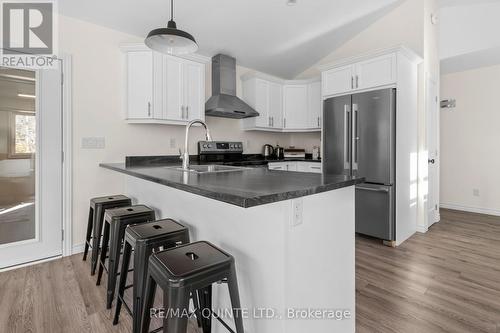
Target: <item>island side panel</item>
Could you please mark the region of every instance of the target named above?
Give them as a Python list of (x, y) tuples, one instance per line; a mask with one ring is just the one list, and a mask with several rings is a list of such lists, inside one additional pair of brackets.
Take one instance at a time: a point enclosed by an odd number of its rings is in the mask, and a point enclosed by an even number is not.
[[(295, 225), (292, 217), (287, 227), (286, 248), (286, 274), (285, 279), (288, 292), (286, 294), (286, 307), (292, 310), (306, 309), (326, 310), (321, 316), (324, 320), (319, 319), (315, 316), (306, 320), (291, 319), (286, 322), (286, 333), (318, 332), (333, 333), (355, 333), (355, 186), (344, 188), (291, 200), (290, 209), (302, 205), (302, 223)], [(333, 310), (349, 310), (350, 316), (346, 316), (341, 320), (327, 319)]]
[[(253, 311), (260, 308), (270, 308), (282, 311), (285, 307), (285, 285), (283, 279), (285, 275), (285, 245), (286, 229), (290, 207), (289, 201), (285, 201), (248, 208), (243, 208), (158, 184), (125, 175), (126, 181), (126, 192), (136, 203), (146, 204), (155, 210), (158, 218), (173, 218), (190, 228), (191, 241), (206, 240), (222, 248), (235, 257), (240, 294), (242, 307)], [(245, 333), (285, 333), (284, 321), (280, 320), (255, 319), (262, 314), (258, 311), (254, 314), (250, 312), (250, 318), (244, 319)], [(230, 309), (227, 285), (214, 285), (214, 308)], [(218, 333), (227, 331), (214, 319), (213, 332)], [(232, 319), (227, 319), (232, 326)]]

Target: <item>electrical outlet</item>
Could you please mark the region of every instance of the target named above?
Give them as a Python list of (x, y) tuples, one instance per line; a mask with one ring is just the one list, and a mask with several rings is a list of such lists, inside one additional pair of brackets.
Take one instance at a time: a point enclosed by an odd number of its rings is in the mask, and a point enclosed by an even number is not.
[(480, 192), (479, 189), (473, 189), (473, 196), (478, 197), (480, 196)]
[(175, 149), (177, 147), (176, 143), (176, 139), (174, 138), (170, 138), (170, 148)]
[(302, 198), (292, 199), (292, 218), (291, 225), (293, 226), (297, 226), (303, 223), (303, 200)]
[(84, 149), (104, 149), (105, 147), (105, 138), (103, 137), (83, 137), (81, 141), (81, 148)]

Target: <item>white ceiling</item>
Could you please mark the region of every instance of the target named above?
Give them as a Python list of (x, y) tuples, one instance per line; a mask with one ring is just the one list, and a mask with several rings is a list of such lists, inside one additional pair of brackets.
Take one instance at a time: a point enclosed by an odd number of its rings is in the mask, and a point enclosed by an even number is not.
[[(189, 32), (195, 37), (200, 47), (199, 53), (212, 56), (220, 52), (236, 57), (238, 64), (285, 78), (292, 78), (311, 66), (399, 4), (403, 0), (298, 0), (296, 6), (288, 6), (285, 0), (179, 0), (175, 2), (175, 19), (179, 28)], [(59, 2), (59, 8), (62, 14), (88, 21), (138, 36), (146, 36), (149, 31), (155, 28), (166, 25), (170, 14), (168, 0), (65, 0)]]

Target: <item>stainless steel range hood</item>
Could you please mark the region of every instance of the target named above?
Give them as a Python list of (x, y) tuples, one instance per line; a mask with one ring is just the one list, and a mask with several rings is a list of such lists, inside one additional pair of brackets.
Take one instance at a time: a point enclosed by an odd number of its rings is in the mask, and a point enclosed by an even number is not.
[(260, 114), (239, 98), (236, 95), (236, 59), (226, 55), (218, 54), (212, 58), (212, 97), (205, 103), (206, 116), (222, 117), (239, 119), (258, 116)]

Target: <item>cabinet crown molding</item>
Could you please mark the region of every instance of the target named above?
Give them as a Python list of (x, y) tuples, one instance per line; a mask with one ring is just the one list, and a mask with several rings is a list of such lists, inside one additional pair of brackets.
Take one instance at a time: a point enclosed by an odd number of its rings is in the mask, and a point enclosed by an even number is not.
[[(125, 52), (149, 51), (153, 52), (152, 50), (147, 47), (144, 43), (123, 43), (119, 45), (119, 47), (121, 51), (127, 53)], [(174, 55), (169, 55), (169, 56), (181, 58), (201, 63), (208, 64), (211, 62), (211, 58), (199, 54), (193, 53), (195, 54), (180, 55), (182, 56)]]
[(355, 56), (342, 59), (329, 63), (317, 66), (315, 67), (321, 72), (328, 71), (328, 70), (343, 66), (352, 64), (373, 58), (384, 55), (394, 53), (399, 53), (403, 55), (407, 58), (412, 62), (417, 64), (422, 62), (423, 58), (417, 53), (411, 49), (403, 45), (398, 45), (393, 47), (374, 50)]
[(288, 80), (277, 77), (267, 74), (260, 72), (254, 71), (252, 71), (241, 75), (241, 80), (244, 81), (255, 78), (257, 78), (272, 82), (283, 85), (294, 85), (309, 84), (314, 82), (318, 82), (321, 80), (320, 76), (309, 79), (297, 80)]

